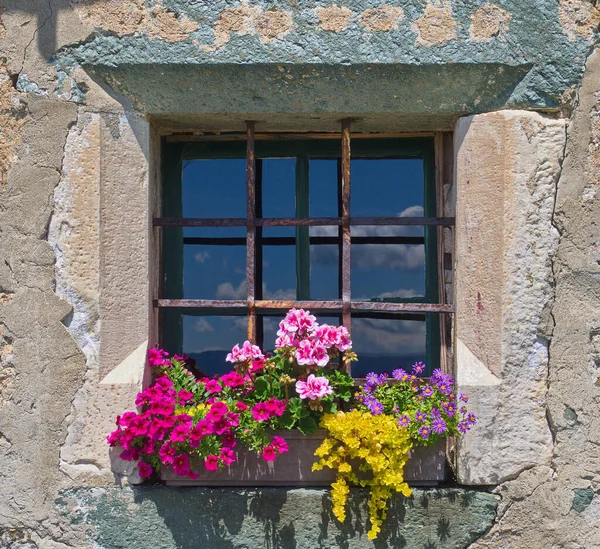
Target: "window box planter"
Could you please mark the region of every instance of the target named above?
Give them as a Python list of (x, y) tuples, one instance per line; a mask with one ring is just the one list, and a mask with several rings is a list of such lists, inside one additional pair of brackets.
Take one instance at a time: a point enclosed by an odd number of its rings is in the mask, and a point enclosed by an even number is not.
[[(223, 470), (213, 472), (205, 470), (203, 463), (197, 461), (194, 470), (200, 474), (200, 478), (195, 480), (175, 474), (171, 468), (163, 468), (160, 475), (168, 486), (274, 486), (327, 487), (335, 480), (336, 471), (329, 469), (312, 472), (312, 466), (315, 461), (314, 452), (326, 436), (326, 430), (319, 430), (314, 435), (306, 436), (296, 430), (278, 432), (289, 444), (289, 451), (281, 455), (273, 462), (265, 462), (261, 457), (241, 446), (236, 447), (236, 462)], [(412, 485), (435, 485), (444, 480), (446, 471), (445, 442), (443, 440), (430, 447), (420, 447), (413, 449), (404, 474), (405, 480)]]

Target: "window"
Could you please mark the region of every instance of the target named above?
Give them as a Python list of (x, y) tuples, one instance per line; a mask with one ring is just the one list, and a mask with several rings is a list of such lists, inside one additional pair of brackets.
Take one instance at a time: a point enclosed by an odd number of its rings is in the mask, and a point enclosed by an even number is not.
[(453, 310), (444, 301), (441, 239), (444, 226), (452, 226), (454, 219), (438, 217), (440, 185), (436, 172), (436, 137), (351, 136), (348, 122), (343, 123), (341, 134), (255, 134), (253, 123), (248, 123), (247, 134), (166, 138), (163, 147), (163, 178), (162, 217), (153, 221), (162, 232), (162, 286), (155, 304), (160, 310), (161, 344), (171, 351), (191, 355), (205, 374), (222, 373), (227, 367), (224, 358), (234, 344), (248, 338), (268, 350), (274, 342), (278, 319), (291, 306), (307, 308), (323, 322), (342, 323), (350, 330), (360, 362), (352, 364), (352, 376), (363, 377), (368, 371), (387, 371), (422, 359), (432, 369), (440, 365), (440, 317)]

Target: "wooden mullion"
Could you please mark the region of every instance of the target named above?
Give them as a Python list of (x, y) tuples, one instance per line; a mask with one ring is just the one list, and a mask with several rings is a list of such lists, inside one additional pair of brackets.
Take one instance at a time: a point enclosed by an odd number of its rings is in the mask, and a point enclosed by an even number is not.
[(256, 342), (256, 321), (255, 298), (255, 273), (256, 249), (255, 232), (256, 226), (255, 222), (256, 194), (255, 151), (255, 123), (252, 121), (247, 121), (246, 126), (246, 196), (247, 200), (246, 227), (247, 232), (246, 237), (247, 254), (246, 263), (247, 300), (248, 314), (248, 339), (252, 342)]
[[(255, 231), (256, 238), (255, 245), (255, 299), (259, 300), (263, 300), (263, 252), (264, 240), (262, 227), (256, 226)], [(256, 170), (255, 168), (255, 218), (261, 218), (263, 215), (263, 162), (260, 158), (255, 161)], [(264, 317), (257, 315), (255, 317), (255, 343), (262, 347), (264, 346)]]
[[(348, 218), (348, 226), (378, 226), (382, 225), (401, 226), (455, 226), (455, 217), (425, 217), (364, 217)], [(247, 226), (247, 218), (163, 218), (153, 218), (153, 226), (158, 227), (238, 227)], [(255, 218), (254, 222), (256, 226), (342, 226), (341, 216), (333, 218)]]
[[(297, 291), (296, 295), (298, 300), (306, 300), (310, 299), (310, 249), (309, 226), (296, 226), (296, 269)], [(296, 218), (309, 218), (309, 158), (307, 154), (302, 154), (296, 157), (296, 168), (295, 172), (296, 182)]]
[[(341, 227), (342, 239), (342, 285), (341, 289), (342, 305), (342, 323), (350, 333), (351, 331), (351, 239), (350, 216), (350, 205), (351, 189), (350, 185), (351, 163), (350, 124), (349, 119), (342, 120), (341, 141), (342, 209)], [(348, 363), (348, 373), (351, 374), (350, 367)]]

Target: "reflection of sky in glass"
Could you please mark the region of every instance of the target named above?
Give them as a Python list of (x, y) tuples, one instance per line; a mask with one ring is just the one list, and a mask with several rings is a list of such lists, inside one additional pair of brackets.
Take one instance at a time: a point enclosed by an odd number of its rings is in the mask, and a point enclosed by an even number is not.
[[(418, 159), (353, 159), (352, 164), (351, 216), (356, 217), (395, 216), (423, 216), (423, 161)], [(399, 297), (406, 298), (424, 295), (425, 275), (423, 244), (362, 244), (352, 241), (352, 300)], [(183, 172), (183, 217), (246, 217), (245, 159), (186, 161)], [(184, 298), (211, 299), (246, 299), (246, 249), (243, 241), (238, 245), (185, 244), (184, 249)], [(387, 370), (425, 357), (425, 323), (420, 321), (353, 318), (353, 340), (361, 361), (353, 367), (353, 375), (363, 375), (371, 370)], [(206, 350), (204, 369), (211, 372), (228, 370), (223, 358), (234, 344), (246, 340), (246, 317), (184, 316), (184, 352), (196, 355)], [(262, 159), (263, 217), (295, 217), (295, 158)], [(262, 251), (263, 299), (296, 299), (296, 257), (294, 245), (264, 245)], [(336, 217), (338, 213), (338, 175), (337, 160), (313, 160), (309, 161), (309, 207), (311, 217)], [(339, 260), (337, 244), (318, 245), (314, 244), (310, 246), (310, 299), (338, 299)], [(423, 236), (423, 227), (389, 227), (352, 227), (352, 237), (377, 236)], [(207, 237), (246, 238), (245, 227), (230, 228), (184, 228), (184, 237)], [(283, 315), (264, 317), (265, 346), (272, 348), (278, 323)], [(262, 229), (263, 237), (295, 237), (296, 231), (290, 227), (270, 227)], [(338, 237), (338, 227), (311, 227), (310, 236)], [(339, 318), (330, 318), (329, 323), (339, 324)]]
[(276, 159), (262, 159), (262, 185), (263, 217), (269, 218), (274, 217), (281, 217), (290, 218), (295, 217), (295, 209), (296, 205), (295, 194), (295, 158), (280, 158)]
[(401, 320), (390, 318), (377, 319), (371, 318), (352, 318), (352, 333), (353, 349), (357, 354), (360, 361), (352, 364), (352, 373), (354, 377), (363, 377), (370, 371), (380, 372), (392, 370), (399, 367), (409, 369), (415, 361), (426, 361), (426, 334), (424, 321)]
[(246, 192), (245, 173), (246, 163), (245, 159), (222, 159), (218, 160), (193, 160), (184, 162), (182, 186), (183, 212), (183, 217), (223, 218), (228, 217), (240, 218), (246, 216)]
[(217, 373), (221, 374), (225, 373), (231, 369), (231, 365), (225, 362), (226, 355), (236, 343), (242, 344), (247, 338), (247, 316), (199, 316), (183, 315), (183, 352), (196, 360), (198, 368), (205, 374), (210, 375)]

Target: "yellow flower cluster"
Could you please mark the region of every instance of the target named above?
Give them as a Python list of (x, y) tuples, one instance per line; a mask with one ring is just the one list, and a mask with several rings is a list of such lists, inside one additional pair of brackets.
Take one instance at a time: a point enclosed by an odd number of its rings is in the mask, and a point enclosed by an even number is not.
[(402, 476), (411, 446), (407, 430), (398, 426), (395, 417), (390, 415), (373, 415), (368, 412), (355, 411), (347, 413), (325, 414), (320, 425), (328, 430), (328, 436), (314, 453), (320, 460), (313, 465), (314, 471), (328, 467), (337, 470), (336, 480), (332, 485), (332, 493), (333, 513), (340, 522), (345, 521), (345, 508), (349, 492), (349, 483), (370, 488), (369, 516), (372, 526), (368, 533), (369, 539), (375, 539), (379, 533), (387, 512), (387, 502), (394, 492), (399, 492), (408, 497), (412, 492)]

